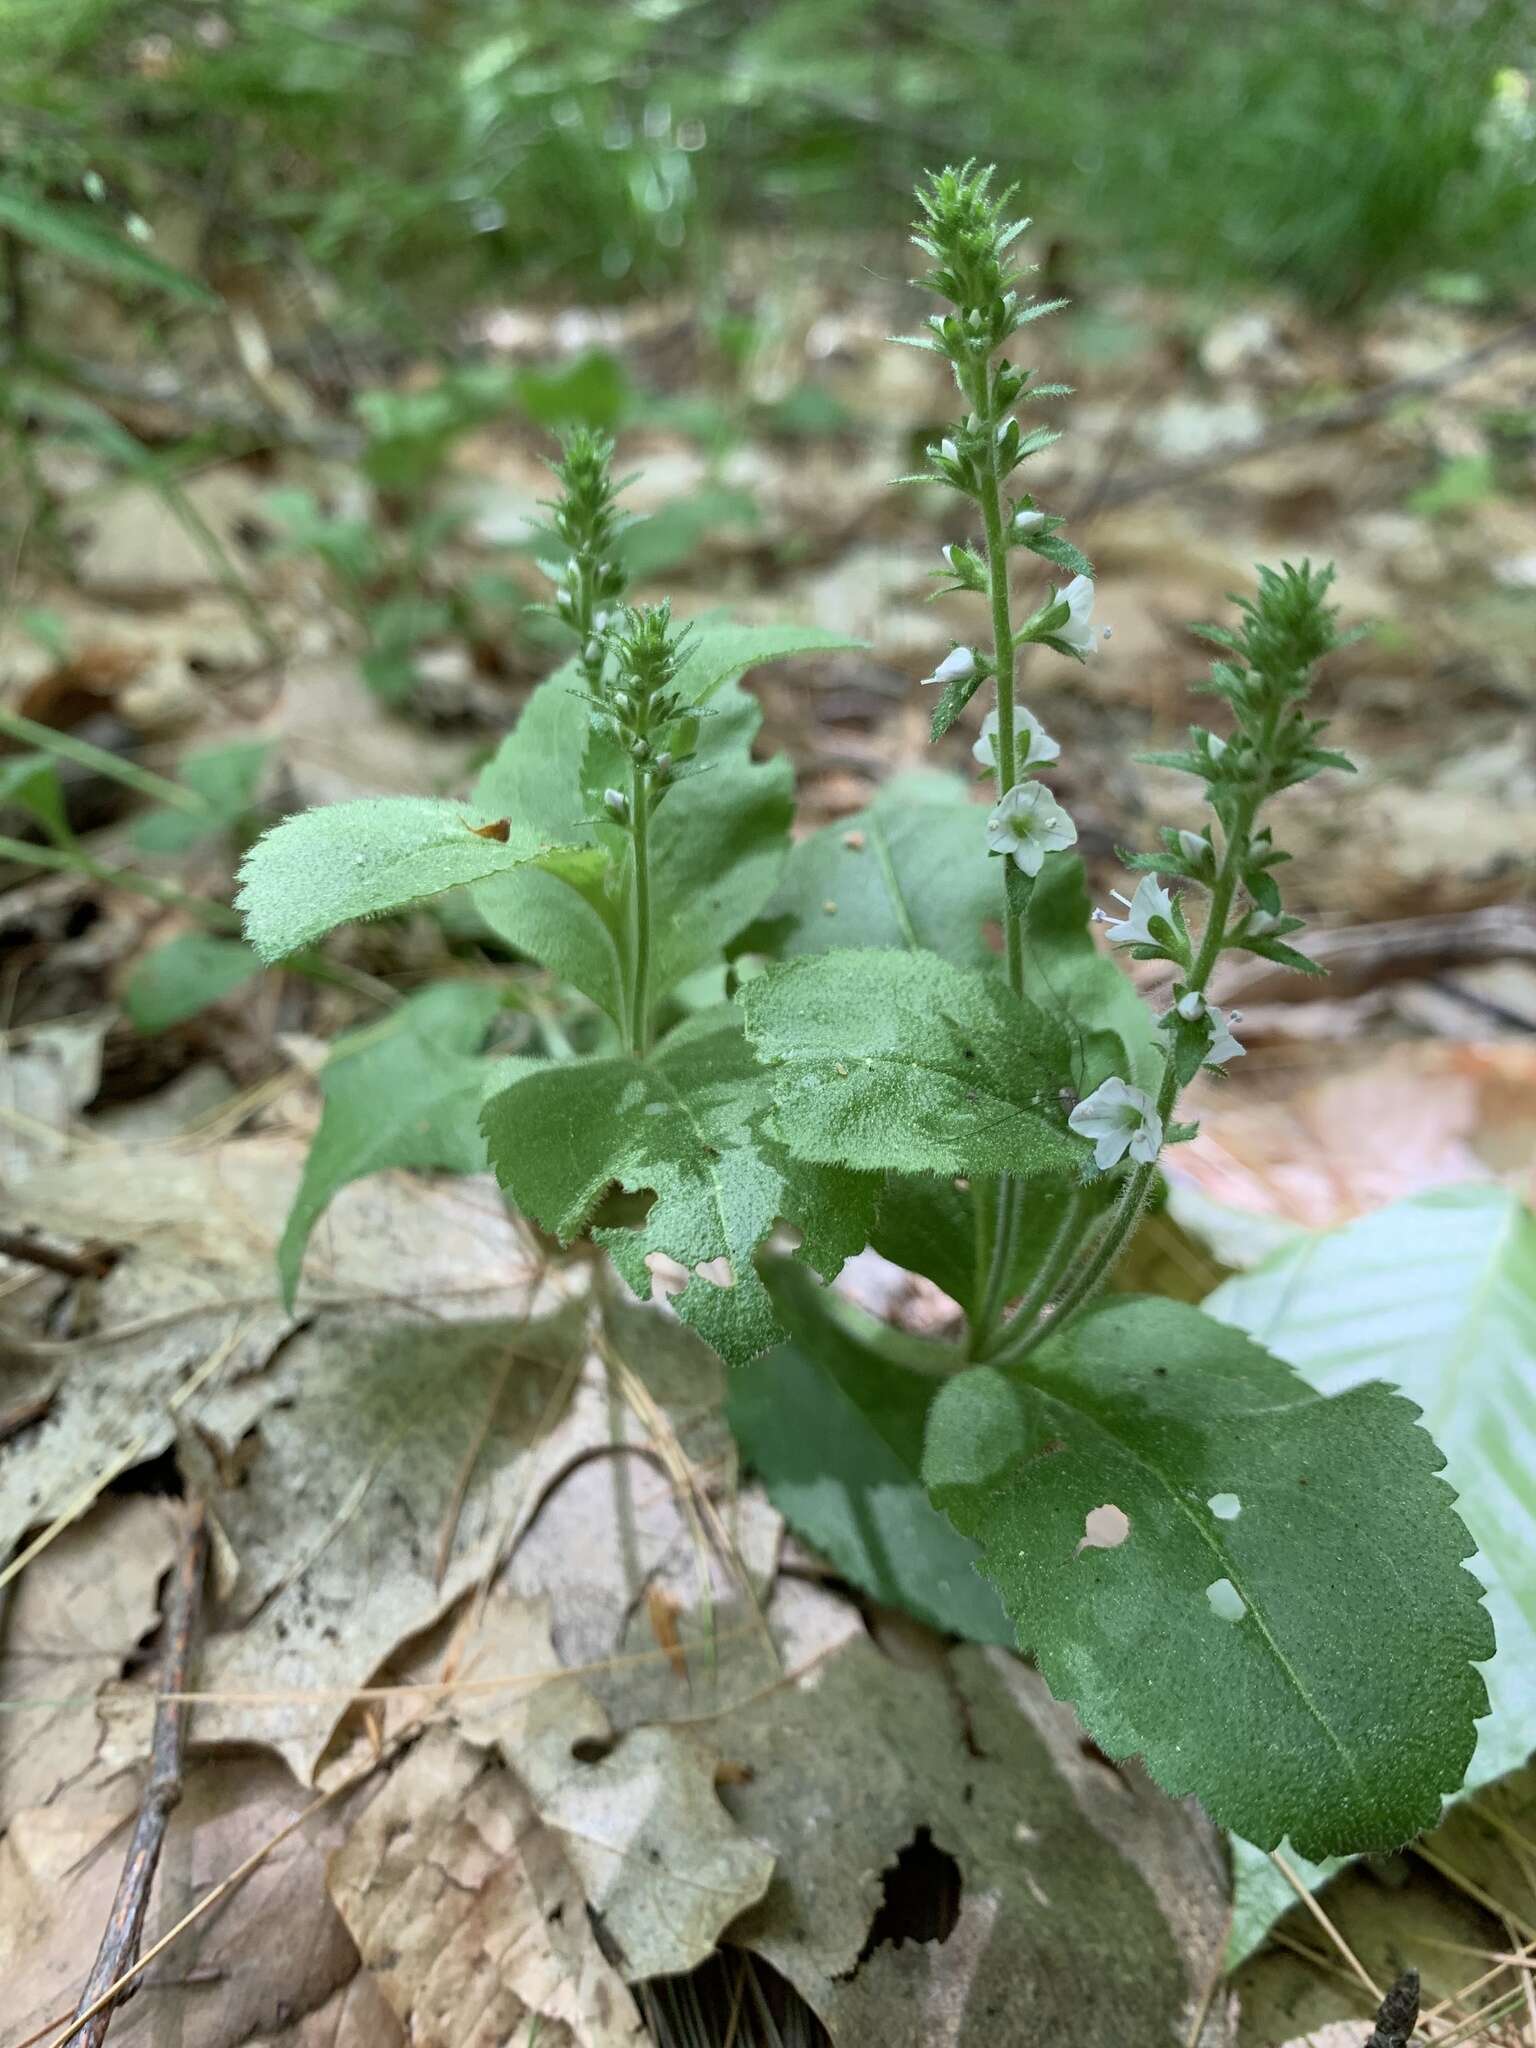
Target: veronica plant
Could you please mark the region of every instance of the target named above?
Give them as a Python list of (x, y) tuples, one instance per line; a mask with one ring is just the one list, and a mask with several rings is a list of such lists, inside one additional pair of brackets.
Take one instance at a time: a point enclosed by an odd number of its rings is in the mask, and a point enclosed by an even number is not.
[[(1288, 1835), (1303, 1856), (1395, 1845), (1432, 1820), (1470, 1758), (1492, 1635), (1438, 1451), (1403, 1398), (1374, 1384), (1324, 1399), (1249, 1337), (1183, 1304), (1101, 1292), (1154, 1193), (1187, 1082), (1243, 1051), (1210, 989), (1222, 954), (1242, 950), (1306, 972), (1273, 872), (1283, 859), (1263, 815), (1283, 790), (1332, 765), (1306, 704), (1315, 664), (1338, 643), (1327, 570), (1264, 570), (1232, 628), (1210, 628), (1224, 733), (1198, 728), (1169, 762), (1197, 783), (1204, 810), (1128, 861), (1115, 911), (1091, 912), (1072, 819), (1048, 782), (1062, 750), (1015, 694), (1019, 651), (1034, 644), (1086, 665), (1099, 645), (1092, 567), (1018, 476), (1054, 431), (1020, 423), (1020, 406), (1063, 395), (1014, 363), (1017, 336), (1041, 313), (1011, 255), (1020, 233), (983, 172), (938, 175), (922, 192), (925, 287), (945, 303), (916, 341), (951, 364), (963, 411), (923, 472), (956, 492), (971, 527), (942, 550), (943, 585), (978, 599), (977, 633), (935, 665), (937, 741), (983, 687), (993, 696), (973, 751), (987, 801), (937, 772), (900, 778), (862, 814), (791, 844), (788, 764), (751, 758), (759, 714), (738, 679), (755, 662), (836, 642), (824, 633), (693, 624), (627, 604), (610, 444), (584, 431), (564, 444), (547, 567), (573, 657), (537, 690), (466, 804), (409, 797), (340, 804), (284, 821), (247, 857), (242, 898), (250, 941), (269, 959), (312, 944), (331, 927), (462, 886), (508, 949), (539, 963), (602, 1021), (587, 1051), (552, 1030), (543, 1056), (481, 1054), (499, 998), (482, 980), (439, 987), (401, 1007), (388, 1038), (346, 1049), (326, 1072), (327, 1108), (281, 1256), (291, 1294), (310, 1227), (335, 1186), (384, 1163), (470, 1168), (487, 1154), (515, 1205), (561, 1239), (596, 1238), (640, 1295), (670, 1270), (675, 1306), (733, 1367), (731, 1419), (784, 1512), (854, 1581), (958, 1633), (1022, 1646), (1111, 1756), (1139, 1753), (1162, 1784), (1265, 1847)], [(933, 1280), (953, 1301), (959, 1340), (948, 1345), (886, 1330), (821, 1284), (866, 1244)], [(1161, 1016), (1145, 1005), (1112, 955), (1117, 948), (1171, 970)], [(1045, 570), (1038, 602), (1015, 604), (1018, 568)], [(610, 1198), (649, 1197), (638, 1223)]]

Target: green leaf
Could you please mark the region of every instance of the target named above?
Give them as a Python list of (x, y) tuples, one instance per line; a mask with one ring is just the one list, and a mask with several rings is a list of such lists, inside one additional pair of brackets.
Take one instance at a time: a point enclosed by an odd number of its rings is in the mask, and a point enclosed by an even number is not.
[[(1486, 1583), (1500, 1648), (1486, 1676), (1493, 1709), (1482, 1725), (1463, 1791), (1468, 1793), (1522, 1765), (1536, 1748), (1536, 1426), (1523, 1395), (1536, 1353), (1536, 1216), (1509, 1190), (1472, 1186), (1435, 1191), (1383, 1209), (1326, 1233), (1303, 1235), (1251, 1272), (1226, 1281), (1206, 1301), (1207, 1312), (1251, 1334), (1329, 1395), (1378, 1377), (1396, 1385), (1423, 1409), (1425, 1423), (1445, 1453), (1449, 1478), (1479, 1553), (1473, 1567)], [(1257, 1945), (1295, 1897), (1271, 1864), (1238, 1846), (1231, 1957), (1235, 1962)], [(1314, 1886), (1342, 1865), (1300, 1872)]]
[(13, 807), (22, 811), (39, 824), (50, 839), (61, 845), (71, 838), (64, 797), (54, 761), (44, 753), (25, 754), (0, 756), (0, 811)]
[(786, 623), (760, 626), (744, 626), (705, 619), (695, 622), (675, 687), (686, 702), (704, 707), (722, 687), (760, 665), (804, 655), (862, 648), (868, 643), (819, 628)]
[(968, 800), (960, 783), (947, 775), (918, 771), (890, 782), (867, 809), (814, 833), (793, 848), (781, 883), (747, 942), (785, 958), (852, 947), (906, 948), (932, 951), (963, 966), (983, 967), (996, 958), (983, 933), (983, 922), (999, 914), (997, 879), (985, 855), (985, 809)]
[(727, 1414), (744, 1454), (793, 1528), (853, 1583), (882, 1602), (905, 1609), (947, 1633), (1011, 1647), (1014, 1632), (994, 1593), (976, 1571), (977, 1552), (928, 1501), (920, 1480), (927, 1412), (943, 1380), (895, 1361), (881, 1348), (891, 1332), (822, 1289), (804, 1269), (777, 1260), (765, 1268), (765, 1279), (791, 1340), (731, 1377), (727, 1389)]
[(1088, 1156), (1085, 1143), (1068, 1133), (1059, 1093), (1069, 1070), (1067, 1040), (1053, 1020), (1015, 998), (999, 977), (959, 967), (926, 952), (844, 951), (805, 957), (771, 969), (748, 985), (742, 998), (747, 1031), (763, 1060), (773, 1065), (774, 1132), (798, 1157), (874, 1171), (1076, 1176)]
[(500, 1004), (496, 989), (464, 981), (439, 984), (404, 1003), (381, 1024), (338, 1042), (318, 1080), (325, 1106), (278, 1249), (278, 1267), (285, 1304), (292, 1308), (307, 1245), (315, 1224), (336, 1193), (351, 1181), (390, 1167), (472, 1173), (486, 1166), (485, 1147), (478, 1121), (481, 1098), (495, 1063), (475, 1055)]
[(637, 520), (619, 536), (618, 553), (631, 578), (638, 582), (664, 576), (697, 554), (703, 542), (720, 527), (755, 528), (762, 521), (757, 499), (747, 490), (721, 485), (704, 485), (686, 496), (670, 501), (653, 514)]
[(272, 742), (240, 741), (198, 751), (183, 758), (176, 778), (188, 789), (203, 798), (208, 808), (203, 815), (166, 805), (147, 812), (136, 822), (132, 840), (140, 850), (158, 853), (178, 853), (216, 834), (236, 831), (253, 808), (265, 769), (272, 753)]
[[(766, 1081), (736, 1024), (714, 1014), (684, 1024), (646, 1062), (627, 1056), (535, 1065), (529, 1062), (484, 1106), (483, 1127), (499, 1178), (517, 1206), (565, 1241), (581, 1233), (607, 1186), (655, 1194), (642, 1225), (596, 1231), (629, 1285), (644, 1298), (653, 1290), (647, 1259), (660, 1252), (691, 1270), (675, 1306), (730, 1364), (742, 1364), (775, 1343), (782, 1333), (752, 1255), (781, 1215), (805, 1228), (802, 1256), (831, 1272), (866, 1242), (876, 1185), (872, 1178), (846, 1173), (809, 1176), (754, 1135), (751, 1123), (767, 1105)], [(730, 1277), (724, 1286), (697, 1269), (726, 1260)]]
[[(1056, 1695), (1074, 1704), (1093, 1739), (1113, 1758), (1138, 1753), (1171, 1796), (1198, 1795), (1216, 1820), (1267, 1849), (1289, 1834), (1304, 1856), (1396, 1847), (1437, 1817), (1441, 1795), (1460, 1784), (1487, 1699), (1475, 1662), (1492, 1654), (1493, 1631), (1465, 1559), (1473, 1547), (1439, 1472), (1442, 1458), (1407, 1401), (1376, 1384), (1324, 1399), (1269, 1353), (1196, 1309), (1135, 1297), (1098, 1308), (1014, 1369), (977, 1368), (948, 1383), (933, 1407), (924, 1474), (934, 1499), (984, 1551), (983, 1566)], [(1117, 1547), (1084, 1547), (1094, 1509), (1115, 1506), (1130, 1523)]]
[(633, 406), (635, 394), (618, 360), (603, 351), (591, 351), (563, 369), (553, 371), (525, 370), (515, 378), (513, 387), (517, 400), (531, 421), (549, 428), (578, 422), (604, 431), (614, 429)]
[(262, 972), (262, 962), (251, 948), (240, 941), (207, 933), (195, 932), (179, 936), (148, 955), (136, 968), (127, 985), (124, 999), (127, 1013), (135, 1028), (145, 1035), (155, 1035), (191, 1017)]
[[(550, 844), (527, 819), (511, 816), (502, 821), (459, 803), (419, 797), (365, 798), (311, 809), (282, 821), (254, 844), (242, 864), (238, 906), (245, 915), (247, 937), (264, 959), (272, 961), (309, 944), (343, 922), (386, 914), (445, 891), (516, 867), (551, 851)], [(506, 823), (506, 840), (481, 835), (478, 826)]]
[(0, 191), (0, 228), (26, 242), (127, 287), (151, 287), (203, 308), (216, 309), (222, 304), (220, 297), (199, 281), (167, 265), (136, 244), (109, 233), (82, 210), (60, 206), (14, 189)]
[[(496, 934), (588, 995), (617, 1023), (623, 1018), (623, 970), (628, 924), (627, 869), (602, 847), (594, 818), (600, 799), (584, 796), (579, 780), (588, 739), (589, 709), (566, 671), (536, 691), (518, 727), (479, 780), (475, 800), (489, 811), (528, 817), (549, 832), (563, 831), (581, 854), (495, 878), (475, 890), (475, 903)], [(793, 778), (787, 761), (753, 762), (750, 749), (762, 718), (756, 700), (729, 679), (715, 686), (712, 712), (702, 720), (697, 756), (659, 804), (651, 829), (653, 930), (652, 990), (658, 1000), (694, 971), (718, 958), (725, 945), (759, 911), (778, 880), (788, 850)]]

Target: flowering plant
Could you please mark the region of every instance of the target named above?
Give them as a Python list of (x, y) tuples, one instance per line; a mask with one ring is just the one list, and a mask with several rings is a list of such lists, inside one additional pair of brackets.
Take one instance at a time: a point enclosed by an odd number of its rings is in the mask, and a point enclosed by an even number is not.
[[(1252, 1340), (1190, 1306), (1101, 1292), (1157, 1188), (1162, 1149), (1193, 1134), (1177, 1117), (1181, 1089), (1243, 1051), (1210, 986), (1221, 956), (1240, 950), (1306, 973), (1273, 870), (1286, 858), (1259, 817), (1273, 797), (1327, 767), (1346, 768), (1306, 709), (1315, 664), (1339, 643), (1326, 569), (1263, 570), (1232, 626), (1206, 628), (1226, 733), (1199, 728), (1164, 762), (1198, 783), (1209, 822), (1165, 830), (1157, 850), (1124, 856), (1137, 881), (1116, 914), (1090, 910), (1072, 819), (1046, 782), (1062, 750), (1015, 695), (1019, 651), (1035, 644), (1084, 665), (1100, 643), (1092, 565), (1015, 479), (1055, 430), (1021, 425), (1018, 407), (1067, 394), (1015, 364), (1016, 337), (1052, 306), (1029, 298), (1011, 254), (1021, 232), (986, 174), (966, 167), (927, 182), (917, 236), (938, 310), (914, 342), (950, 364), (963, 410), (918, 480), (952, 488), (980, 530), (943, 548), (943, 584), (986, 601), (990, 631), (937, 663), (933, 737), (940, 741), (984, 685), (996, 691), (974, 751), (989, 803), (944, 776), (905, 778), (857, 817), (791, 844), (788, 764), (750, 757), (759, 716), (738, 677), (759, 661), (829, 643), (826, 634), (676, 624), (667, 609), (626, 605), (609, 444), (587, 433), (565, 443), (549, 569), (574, 658), (536, 692), (466, 805), (409, 798), (340, 804), (284, 821), (250, 853), (241, 897), (252, 942), (270, 958), (310, 944), (332, 926), (466, 885), (486, 926), (586, 1003), (584, 1036), (552, 1025), (543, 1056), (477, 1057), (496, 1000), (475, 984), (469, 1026), (446, 1015), (443, 988), (416, 999), (415, 1038), (369, 1095), (356, 1064), (327, 1101), (374, 1104), (370, 1143), (347, 1150), (323, 1122), (283, 1251), (290, 1292), (314, 1215), (356, 1163), (475, 1164), (447, 1103), (477, 1103), (489, 1158), (516, 1206), (564, 1241), (591, 1235), (643, 1296), (663, 1256), (683, 1278), (672, 1305), (734, 1368), (732, 1414), (745, 1449), (787, 1514), (851, 1578), (952, 1630), (1025, 1648), (1109, 1755), (1141, 1754), (1158, 1780), (1264, 1847), (1288, 1834), (1304, 1856), (1393, 1846), (1431, 1820), (1470, 1758), (1492, 1636), (1438, 1453), (1405, 1400), (1376, 1385), (1325, 1400)], [(867, 1244), (934, 1281), (956, 1304), (961, 1340), (945, 1346), (885, 1329), (820, 1284)], [(1167, 967), (1172, 989), (1156, 1017), (1114, 962), (1114, 948)], [(431, 1105), (393, 1149), (381, 1141), (390, 1090)], [(1063, 579), (1017, 615), (1014, 570), (1032, 559)], [(650, 1198), (639, 1221), (614, 1215), (613, 1190)]]

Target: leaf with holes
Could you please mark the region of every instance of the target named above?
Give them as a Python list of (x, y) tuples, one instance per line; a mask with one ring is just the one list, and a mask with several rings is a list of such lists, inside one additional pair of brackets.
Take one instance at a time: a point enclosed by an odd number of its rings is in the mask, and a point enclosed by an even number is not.
[[(609, 1184), (656, 1197), (640, 1226), (595, 1231), (629, 1285), (644, 1297), (653, 1291), (648, 1260), (659, 1253), (689, 1269), (690, 1277), (673, 1305), (729, 1363), (744, 1363), (778, 1341), (782, 1331), (752, 1255), (781, 1216), (804, 1231), (801, 1256), (829, 1275), (867, 1242), (877, 1183), (872, 1175), (808, 1169), (756, 1135), (753, 1125), (768, 1103), (766, 1079), (735, 1023), (708, 1012), (680, 1028), (645, 1062), (628, 1055), (548, 1064), (514, 1061), (515, 1078), (485, 1103), (482, 1121), (493, 1165), (515, 1204), (565, 1241), (581, 1233)], [(726, 1262), (714, 1277), (699, 1269)]]
[(1054, 1693), (1074, 1704), (1093, 1739), (1114, 1758), (1136, 1753), (1172, 1796), (1198, 1795), (1214, 1818), (1265, 1849), (1289, 1835), (1305, 1856), (1394, 1848), (1435, 1819), (1443, 1796), (1462, 1782), (1488, 1696), (1474, 1663), (1492, 1654), (1493, 1630), (1465, 1560), (1474, 1548), (1439, 1472), (1443, 1460), (1409, 1402), (1376, 1384), (1325, 1399), (1251, 1340), (1187, 1306), (1142, 1297), (1100, 1307), (1013, 1369), (975, 1368), (945, 1386), (931, 1417), (924, 1474), (933, 1498), (983, 1550), (983, 1565)]
[(1087, 1146), (1067, 1131), (1059, 1092), (1071, 1073), (1068, 1040), (1058, 1023), (1016, 998), (997, 975), (963, 969), (926, 952), (842, 951), (794, 960), (749, 983), (742, 998), (747, 1032), (762, 1059), (774, 1066), (772, 1131), (799, 1158), (878, 1171), (959, 1174), (1013, 1172), (1027, 1176), (1075, 1178), (1088, 1160)]
[(265, 834), (245, 855), (237, 904), (244, 914), (247, 938), (264, 960), (272, 962), (309, 944), (344, 922), (383, 915), (552, 853), (553, 843), (524, 817), (487, 817), (458, 802), (418, 797), (364, 798), (318, 807), (287, 818)]
[[(1468, 1186), (1430, 1192), (1285, 1247), (1253, 1271), (1226, 1281), (1205, 1303), (1208, 1313), (1253, 1335), (1324, 1393), (1337, 1394), (1375, 1377), (1399, 1386), (1424, 1412), (1424, 1420), (1447, 1457), (1447, 1472), (1480, 1555), (1473, 1566), (1487, 1583), (1500, 1648), (1486, 1676), (1493, 1710), (1482, 1724), (1464, 1793), (1518, 1768), (1536, 1749), (1536, 1431), (1524, 1393), (1536, 1354), (1536, 1218), (1515, 1193), (1495, 1187)], [(1233, 1953), (1249, 1953), (1295, 1897), (1267, 1860), (1237, 1848)], [(1336, 1866), (1301, 1873), (1315, 1886)]]
[(963, 966), (982, 967), (994, 960), (982, 927), (999, 910), (996, 877), (985, 856), (986, 810), (968, 800), (960, 783), (950, 776), (921, 772), (900, 777), (884, 788), (868, 808), (810, 835), (792, 850), (782, 881), (747, 940), (750, 946), (783, 958), (844, 948), (871, 947), (932, 951)]
[(943, 1631), (983, 1642), (1012, 1646), (1014, 1632), (995, 1594), (977, 1572), (977, 1550), (927, 1500), (920, 1476), (927, 1413), (943, 1381), (937, 1372), (921, 1373), (895, 1355), (900, 1338), (786, 1261), (773, 1261), (764, 1275), (790, 1340), (730, 1378), (726, 1412), (744, 1454), (791, 1525), (849, 1581), (882, 1602), (905, 1609)]
[(493, 1063), (476, 1055), (500, 1003), (495, 989), (481, 984), (447, 981), (405, 1002), (383, 1023), (338, 1042), (319, 1078), (326, 1105), (277, 1252), (285, 1304), (292, 1307), (309, 1238), (321, 1214), (340, 1188), (368, 1174), (399, 1167), (469, 1173), (485, 1168), (485, 1149), (478, 1122), (479, 1106)]

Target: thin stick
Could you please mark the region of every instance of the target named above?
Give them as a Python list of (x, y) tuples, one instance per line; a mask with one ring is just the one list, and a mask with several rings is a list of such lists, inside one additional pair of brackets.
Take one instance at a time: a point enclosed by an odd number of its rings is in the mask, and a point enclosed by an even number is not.
[(0, 1256), (70, 1277), (85, 1278), (102, 1278), (118, 1258), (116, 1251), (106, 1246), (86, 1247), (76, 1253), (49, 1246), (27, 1233), (0, 1228)]
[[(103, 2004), (103, 1996), (137, 1960), (150, 1894), (171, 1812), (181, 1799), (187, 1709), (175, 1698), (161, 1698), (157, 1703), (152, 1735), (150, 1772), (120, 1880), (95, 1964), (77, 2003), (75, 2021), (84, 2031), (71, 2030), (66, 2039), (78, 2038), (80, 2048), (101, 2048), (117, 2002), (115, 1996)], [(175, 1573), (167, 1599), (164, 1677), (168, 1693), (179, 1693), (186, 1687), (208, 1550), (206, 1511), (199, 1501), (185, 1511)]]
[(1371, 1995), (1378, 2007), (1384, 1995), (1382, 1988), (1371, 1978), (1338, 1929), (1307, 1885), (1279, 1851), (1270, 1851), (1270, 1859), (1324, 1931), (1352, 1973)]

